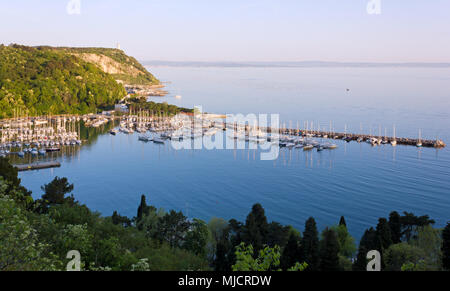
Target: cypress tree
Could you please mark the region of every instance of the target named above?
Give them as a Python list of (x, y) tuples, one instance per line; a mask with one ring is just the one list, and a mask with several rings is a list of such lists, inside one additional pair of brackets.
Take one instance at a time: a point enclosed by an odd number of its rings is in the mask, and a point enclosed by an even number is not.
[(320, 259), (319, 254), (319, 242), (318, 233), (316, 225), (314, 218), (310, 217), (305, 223), (305, 229), (303, 233), (302, 246), (303, 257), (308, 265), (308, 268), (305, 270), (314, 271), (319, 271), (319, 263)]
[(442, 259), (443, 267), (444, 269), (450, 271), (450, 223), (449, 221), (443, 231), (442, 236), (443, 241), (442, 246), (442, 255), (443, 261)]
[(401, 242), (401, 235), (402, 237), (401, 231), (401, 227), (400, 216), (398, 212), (394, 211), (390, 213), (389, 218), (389, 227), (391, 231), (391, 239), (393, 244), (397, 244)]
[(366, 271), (367, 267), (367, 261), (366, 257), (368, 252), (372, 250), (377, 250), (379, 247), (379, 243), (378, 243), (376, 231), (371, 227), (371, 228), (366, 230), (360, 241), (357, 257), (355, 262), (353, 265), (353, 270), (356, 271)]
[(304, 261), (303, 260), (300, 247), (300, 242), (301, 238), (297, 235), (295, 233), (291, 233), (289, 237), (288, 241), (284, 249), (280, 259), (280, 265), (283, 270), (287, 270), (289, 268), (293, 266), (298, 262), (302, 263)]
[(339, 243), (335, 231), (331, 229), (326, 228), (323, 233), (323, 238), (321, 242), (320, 249), (320, 271), (339, 271), (340, 268), (338, 252), (339, 254)]
[(386, 218), (380, 218), (378, 223), (376, 229), (377, 236), (380, 243), (381, 250), (386, 250), (391, 244), (392, 246), (392, 240), (390, 228), (388, 222)]
[(140, 204), (137, 211), (137, 218), (138, 220), (142, 219), (143, 216), (145, 212), (148, 207), (146, 203), (146, 199), (145, 195), (142, 195), (141, 198)]
[(346, 222), (344, 216), (341, 216), (339, 223), (339, 225), (343, 225), (343, 226), (347, 227)]
[(260, 204), (255, 204), (252, 208), (252, 210), (247, 217), (245, 227), (244, 240), (247, 244), (251, 244), (256, 252), (257, 252), (263, 248), (264, 244), (267, 244), (267, 237), (269, 229), (267, 219), (265, 215), (265, 212), (263, 208)]
[(139, 224), (139, 223), (144, 216), (149, 214), (149, 207), (146, 203), (146, 199), (145, 195), (142, 195), (141, 197), (141, 201), (137, 211), (136, 223), (139, 230), (142, 230), (142, 225)]

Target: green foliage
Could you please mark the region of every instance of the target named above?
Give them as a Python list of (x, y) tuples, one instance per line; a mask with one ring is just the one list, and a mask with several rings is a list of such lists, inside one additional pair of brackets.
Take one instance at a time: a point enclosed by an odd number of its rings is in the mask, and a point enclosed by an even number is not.
[(322, 232), (322, 238), (320, 246), (320, 271), (340, 271), (339, 250), (339, 244), (336, 233), (334, 230), (327, 228)]
[(319, 271), (319, 263), (320, 259), (319, 252), (319, 240), (317, 228), (314, 218), (310, 217), (305, 223), (305, 229), (303, 233), (302, 246), (303, 251), (303, 255), (305, 262), (309, 265), (308, 270), (313, 271)]
[(122, 85), (118, 84), (112, 76), (104, 72), (98, 67), (62, 50), (56, 50), (44, 47), (35, 48), (17, 45), (0, 46), (0, 118), (13, 117), (15, 112), (30, 115), (39, 115), (73, 113), (81, 114), (97, 112), (97, 108), (113, 105), (127, 94)]
[(441, 265), (442, 259), (442, 253), (441, 248), (442, 242), (441, 233), (439, 230), (435, 229), (429, 225), (418, 228), (417, 237), (410, 242), (410, 244), (419, 248), (423, 251), (423, 257), (421, 267), (422, 269), (430, 271), (437, 271), (442, 269)]
[(141, 110), (150, 112), (156, 116), (160, 116), (167, 115), (172, 116), (182, 112), (188, 113), (192, 113), (193, 111), (192, 109), (184, 108), (169, 104), (167, 102), (163, 102), (159, 103), (151, 101), (147, 101), (146, 98), (131, 98), (126, 101), (129, 103), (129, 107), (133, 112), (137, 112)]
[(442, 241), (443, 239), (442, 245), (442, 249), (441, 247), (442, 253), (442, 258), (443, 256), (442, 264), (444, 269), (446, 270), (450, 270), (450, 222), (448, 222), (442, 233)]
[(346, 222), (344, 216), (341, 216), (339, 223), (339, 226), (343, 226), (347, 227)]
[[(241, 243), (240, 245), (236, 247), (236, 264), (232, 266), (232, 271), (282, 271), (279, 267), (280, 263), (280, 246), (274, 246), (273, 248), (266, 246), (258, 252), (258, 256), (254, 259), (254, 250), (252, 245), (246, 245), (245, 243)], [(296, 264), (287, 270), (292, 271), (303, 271), (308, 266), (305, 262), (301, 264), (297, 262)]]
[(391, 231), (388, 222), (385, 218), (380, 218), (376, 228), (376, 232), (378, 240), (379, 240), (381, 248), (381, 250), (384, 250), (388, 248), (392, 243)]
[(208, 263), (205, 259), (195, 255), (188, 251), (178, 248), (173, 248), (164, 243), (164, 244), (156, 246), (157, 245), (151, 245), (141, 248), (136, 251), (135, 255), (140, 258), (146, 258), (149, 266), (149, 269), (153, 271), (206, 271), (210, 270)]
[(190, 227), (190, 224), (186, 217), (181, 212), (177, 212), (173, 210), (171, 211), (159, 219), (157, 227), (156, 238), (161, 242), (167, 243), (170, 247), (182, 247), (186, 238), (186, 236)]
[(401, 229), (401, 225), (400, 216), (398, 212), (394, 211), (390, 213), (389, 218), (389, 226), (391, 233), (391, 237), (392, 243), (396, 244), (401, 242), (401, 236), (402, 238)]
[(77, 55), (90, 54), (94, 54), (98, 56), (105, 56), (110, 58), (119, 64), (122, 72), (116, 74), (112, 74), (113, 78), (117, 80), (121, 80), (128, 84), (145, 85), (156, 85), (160, 84), (159, 80), (158, 80), (150, 73), (134, 58), (125, 54), (122, 50), (109, 48), (70, 48), (62, 47), (54, 48), (46, 47), (47, 49), (51, 49), (57, 51), (63, 51)]
[(287, 270), (290, 266), (294, 265), (296, 262), (303, 261), (303, 255), (301, 247), (301, 237), (300, 235), (293, 232), (292, 232), (289, 237), (288, 241), (282, 253), (281, 260), (281, 267), (283, 270)]
[(257, 252), (262, 248), (265, 243), (265, 239), (267, 236), (269, 229), (268, 222), (263, 208), (260, 204), (256, 204), (252, 206), (252, 210), (247, 217), (245, 227), (243, 239), (244, 242), (252, 245)]
[(43, 270), (56, 270), (60, 263), (50, 251), (51, 247), (50, 244), (40, 242), (36, 231), (31, 225), (24, 212), (14, 201), (7, 196), (0, 196), (0, 271), (15, 271), (24, 270), (28, 271)]
[(215, 217), (211, 218), (208, 224), (208, 233), (209, 233), (207, 245), (207, 252), (208, 260), (210, 261), (214, 261), (217, 252), (217, 248), (220, 241), (222, 241), (224, 236), (228, 234), (227, 233), (228, 224), (225, 220), (221, 218), (220, 218)]
[(383, 256), (385, 264), (385, 271), (401, 271), (403, 265), (411, 263), (415, 265), (419, 264), (422, 259), (424, 255), (422, 250), (417, 247), (404, 242), (403, 243), (391, 245), (385, 252)]
[(367, 259), (366, 257), (368, 252), (372, 250), (379, 250), (379, 246), (380, 246), (376, 231), (371, 227), (365, 231), (360, 241), (357, 257), (355, 262), (353, 266), (353, 270), (358, 271), (366, 271), (367, 265)]
[(404, 215), (400, 217), (400, 221), (402, 228), (402, 234), (407, 242), (416, 237), (418, 228), (435, 223), (435, 221), (431, 219), (430, 219), (428, 215), (420, 216), (421, 217), (416, 216), (412, 213), (404, 212)]
[(345, 224), (339, 224), (341, 225), (331, 227), (332, 230), (336, 233), (339, 244), (339, 255), (346, 258), (352, 258), (356, 251), (356, 247), (354, 239), (349, 233)]
[(293, 267), (287, 269), (287, 271), (303, 271), (307, 269), (308, 265), (306, 262), (302, 263), (297, 262)]
[(245, 243), (241, 243), (240, 245), (236, 247), (236, 264), (232, 268), (233, 271), (268, 271), (281, 270), (277, 268), (280, 264), (280, 248), (277, 246), (271, 248), (267, 246), (260, 250), (256, 259), (254, 257), (254, 250), (252, 245), (245, 245)]
[(206, 246), (208, 241), (209, 233), (208, 227), (206, 223), (199, 219), (194, 219), (192, 223), (191, 222), (191, 227), (190, 231), (186, 234), (185, 242), (183, 248), (201, 257), (206, 257)]
[(75, 202), (73, 195), (69, 196), (70, 197), (65, 197), (65, 195), (72, 192), (74, 188), (74, 184), (69, 184), (67, 178), (63, 178), (55, 177), (53, 181), (41, 187), (41, 188), (45, 193), (40, 201), (40, 211), (44, 212), (44, 213), (48, 211), (49, 206), (56, 205), (60, 205), (66, 203), (73, 205)]

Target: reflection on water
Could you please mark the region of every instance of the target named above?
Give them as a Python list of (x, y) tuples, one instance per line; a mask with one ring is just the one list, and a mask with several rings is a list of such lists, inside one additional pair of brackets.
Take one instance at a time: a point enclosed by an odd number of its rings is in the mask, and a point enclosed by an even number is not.
[(55, 176), (67, 176), (75, 185), (75, 197), (106, 216), (117, 210), (123, 215), (134, 216), (141, 194), (147, 194), (152, 204), (167, 209), (175, 209), (189, 212), (189, 217), (197, 217), (207, 220), (213, 216), (244, 220), (253, 203), (260, 202), (265, 207), (269, 218), (301, 229), (304, 221), (310, 216), (314, 216), (321, 227), (337, 223), (341, 214), (348, 218), (351, 232), (359, 238), (367, 225), (373, 225), (378, 217), (388, 215), (391, 210), (409, 211), (432, 216), (441, 226), (448, 219), (447, 215), (450, 198), (447, 190), (450, 186), (448, 160), (436, 155), (436, 150), (424, 148), (419, 150), (414, 147), (382, 145), (373, 147), (369, 144), (334, 140), (338, 145), (337, 149), (324, 151), (281, 148), (278, 159), (271, 161), (260, 161), (260, 150), (244, 149), (216, 150), (174, 150), (168, 142), (162, 145), (140, 142), (137, 134), (119, 134), (115, 136), (108, 134), (111, 124), (102, 129), (89, 129), (90, 140), (80, 148), (70, 148), (47, 158), (62, 161), (62, 168), (20, 173), (24, 185), (32, 190), (36, 198), (41, 195), (40, 186), (49, 181)]

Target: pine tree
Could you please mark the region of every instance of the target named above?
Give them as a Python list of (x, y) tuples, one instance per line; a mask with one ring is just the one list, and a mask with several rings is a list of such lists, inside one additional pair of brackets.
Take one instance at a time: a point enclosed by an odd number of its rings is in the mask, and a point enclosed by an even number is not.
[(286, 269), (290, 268), (296, 264), (297, 262), (302, 263), (303, 261), (303, 257), (301, 253), (300, 244), (301, 239), (300, 236), (292, 232), (289, 237), (288, 241), (283, 251), (282, 255), (280, 259), (280, 265), (283, 270), (288, 270)]
[(266, 216), (265, 217), (265, 212), (263, 208), (260, 204), (255, 204), (252, 208), (252, 210), (247, 217), (245, 226), (244, 241), (247, 244), (251, 244), (253, 247), (256, 253), (263, 248), (264, 245), (267, 244), (267, 237), (269, 228)]
[(339, 249), (339, 244), (336, 233), (332, 229), (326, 228), (323, 233), (323, 237), (320, 246), (320, 271), (339, 271), (340, 267), (339, 262), (339, 255), (338, 257)]
[(308, 265), (307, 271), (319, 271), (319, 263), (320, 259), (319, 254), (319, 242), (318, 233), (316, 225), (314, 218), (310, 217), (305, 223), (305, 228), (304, 232), (301, 246), (303, 254), (303, 257)]
[(339, 223), (340, 227), (342, 225), (346, 227), (347, 227), (347, 226), (344, 216), (341, 216)]
[(390, 213), (389, 218), (389, 226), (391, 231), (391, 235), (392, 243), (395, 244), (400, 243), (402, 234), (401, 233), (401, 227), (400, 216), (398, 212), (394, 211)]
[(386, 218), (380, 218), (378, 223), (376, 229), (377, 236), (382, 250), (386, 250), (391, 244), (392, 246), (392, 238), (390, 228), (388, 222)]
[(450, 271), (450, 223), (449, 221), (443, 231), (442, 236), (443, 241), (442, 246), (442, 255), (443, 261), (442, 259), (443, 267), (444, 269)]

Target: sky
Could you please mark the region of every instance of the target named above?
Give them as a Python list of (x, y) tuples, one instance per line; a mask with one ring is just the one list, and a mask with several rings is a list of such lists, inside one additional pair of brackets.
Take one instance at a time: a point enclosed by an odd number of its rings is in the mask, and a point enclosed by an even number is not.
[[(244, 0), (15, 0), (0, 0), (0, 44), (16, 43), (29, 45), (116, 47), (118, 42), (125, 52), (141, 60), (194, 61), (330, 61), (353, 62), (450, 62), (450, 1), (443, 0)], [(376, 5), (367, 11), (367, 6), (370, 1), (380, 2), (379, 14)], [(79, 11), (76, 5), (67, 5), (79, 1), (81, 5)]]

